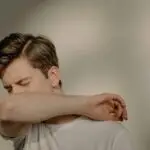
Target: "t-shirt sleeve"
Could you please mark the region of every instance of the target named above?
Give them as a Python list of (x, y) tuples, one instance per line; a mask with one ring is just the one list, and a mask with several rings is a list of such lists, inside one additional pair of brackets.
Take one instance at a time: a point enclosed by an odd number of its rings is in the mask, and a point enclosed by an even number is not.
[(119, 132), (116, 136), (114, 140), (113, 146), (112, 150), (133, 150), (133, 145), (130, 134), (127, 130), (123, 130)]

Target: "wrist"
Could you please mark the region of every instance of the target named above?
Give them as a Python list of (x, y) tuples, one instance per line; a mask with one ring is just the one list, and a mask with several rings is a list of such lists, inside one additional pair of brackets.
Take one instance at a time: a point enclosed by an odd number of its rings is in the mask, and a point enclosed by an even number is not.
[(78, 109), (78, 114), (84, 116), (89, 116), (90, 112), (90, 108), (91, 108), (90, 104), (91, 100), (92, 102), (93, 96), (82, 96), (77, 100), (79, 101), (78, 105), (80, 105), (76, 108)]
[(91, 118), (91, 113), (92, 115), (93, 110), (95, 110), (94, 102), (97, 98), (97, 95), (93, 95), (91, 96), (87, 96), (83, 101), (81, 115), (86, 116)]
[(89, 97), (90, 96), (70, 96), (66, 95), (64, 99), (65, 99), (65, 103), (63, 105), (65, 104), (64, 110), (64, 112), (65, 110), (64, 115), (67, 114), (65, 115), (69, 114), (82, 115), (84, 115), (84, 117), (87, 113), (87, 108), (88, 108), (87, 104), (89, 100), (88, 101)]
[(79, 115), (86, 116), (87, 116), (88, 112), (88, 102), (90, 98), (91, 100), (91, 97), (89, 96), (82, 96), (77, 99), (78, 103), (77, 106), (78, 104), (77, 109), (77, 111)]

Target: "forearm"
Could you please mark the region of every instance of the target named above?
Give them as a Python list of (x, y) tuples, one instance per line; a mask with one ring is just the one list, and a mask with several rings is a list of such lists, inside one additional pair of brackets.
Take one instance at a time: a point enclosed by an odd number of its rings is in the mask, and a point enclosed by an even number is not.
[(89, 97), (83, 96), (76, 96), (56, 95), (51, 95), (47, 93), (21, 93), (23, 94), (18, 94), (6, 97), (4, 105), (6, 105), (5, 109), (0, 109), (1, 110), (1, 114), (0, 115), (2, 120), (5, 120), (17, 122), (32, 122), (30, 123), (40, 122), (57, 116), (71, 114), (76, 114), (83, 115), (84, 113), (84, 109), (86, 105), (86, 102)]

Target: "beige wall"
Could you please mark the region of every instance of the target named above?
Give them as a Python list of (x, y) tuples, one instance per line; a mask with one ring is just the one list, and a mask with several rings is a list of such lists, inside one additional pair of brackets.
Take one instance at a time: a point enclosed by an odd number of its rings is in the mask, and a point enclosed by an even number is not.
[[(18, 0), (13, 0), (10, 10), (3, 9), (1, 13), (3, 17), (0, 21), (1, 22), (0, 27), (1, 36), (3, 36), (10, 32), (18, 31), (44, 34), (53, 40), (57, 48), (58, 54), (60, 58), (60, 64), (62, 76), (64, 84), (64, 88), (67, 93), (80, 94), (91, 94), (103, 92), (115, 92), (123, 95), (128, 107), (129, 117), (129, 121), (125, 124), (132, 134), (137, 144), (136, 150), (148, 150), (150, 146), (149, 138), (150, 136), (150, 132), (149, 128), (150, 122), (149, 116), (150, 110), (150, 101), (149, 97), (150, 83), (150, 48), (149, 41), (150, 37), (148, 4), (144, 1), (136, 1), (128, 0), (124, 1), (116, 0), (115, 1), (89, 0), (63, 0), (55, 1), (45, 0), (40, 2), (37, 0), (32, 1), (27, 1), (23, 4)], [(0, 139), (0, 149), (11, 149), (11, 145)], [(7, 7), (7, 4), (2, 4), (0, 7)], [(8, 14), (5, 14), (8, 19), (4, 17), (4, 11)], [(3, 93), (3, 89), (1, 87), (1, 93)]]

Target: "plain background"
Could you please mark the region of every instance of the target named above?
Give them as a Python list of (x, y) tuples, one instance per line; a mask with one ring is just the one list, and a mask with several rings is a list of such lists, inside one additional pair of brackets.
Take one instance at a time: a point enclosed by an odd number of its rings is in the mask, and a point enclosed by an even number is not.
[[(63, 82), (66, 93), (77, 94), (92, 94), (104, 92), (114, 92), (120, 94), (124, 97), (128, 107), (129, 121), (124, 124), (130, 130), (137, 147), (136, 150), (149, 150), (150, 146), (150, 120), (149, 116), (150, 112), (150, 63), (150, 23), (149, 10), (150, 6), (148, 1), (128, 0), (31, 0), (15, 0), (11, 1), (7, 0), (0, 0), (0, 39), (12, 32), (19, 32), (32, 33), (36, 35), (43, 34), (49, 37), (55, 43), (60, 61), (60, 65)], [(11, 150), (12, 146), (11, 143), (4, 141), (1, 137), (0, 142), (0, 149), (5, 150)], [(1, 85), (1, 95), (5, 92)]]

